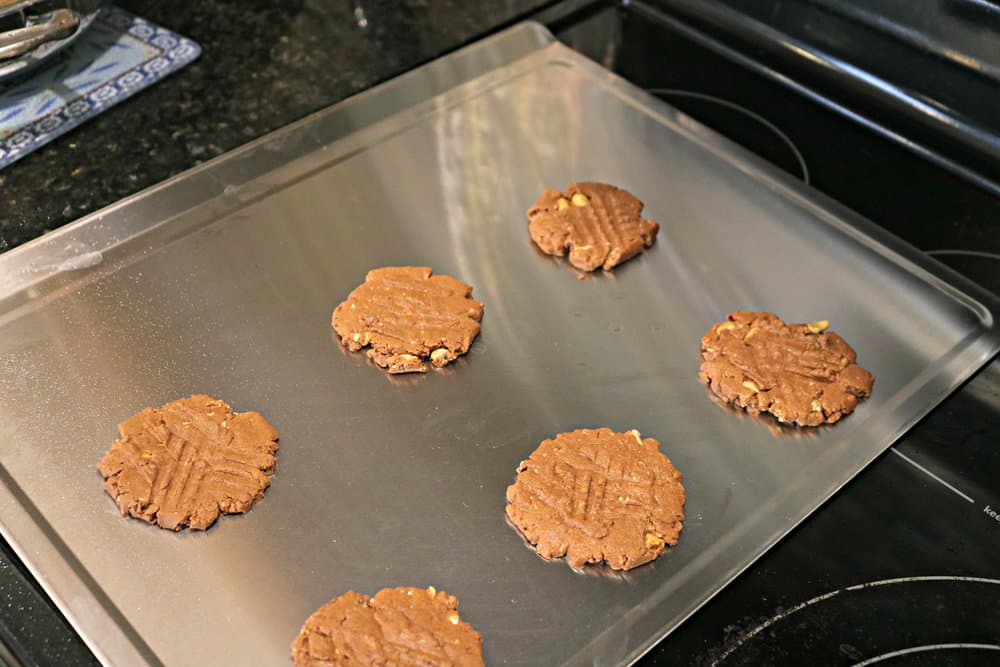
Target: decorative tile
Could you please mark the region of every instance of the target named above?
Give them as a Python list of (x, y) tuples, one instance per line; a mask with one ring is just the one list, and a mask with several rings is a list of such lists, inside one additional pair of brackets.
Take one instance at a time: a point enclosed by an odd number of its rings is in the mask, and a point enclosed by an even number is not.
[(0, 170), (8, 165), (124, 99), (193, 61), (200, 55), (200, 47), (195, 42), (119, 9), (111, 8), (102, 12), (89, 28), (54, 61), (6, 87), (0, 86)]

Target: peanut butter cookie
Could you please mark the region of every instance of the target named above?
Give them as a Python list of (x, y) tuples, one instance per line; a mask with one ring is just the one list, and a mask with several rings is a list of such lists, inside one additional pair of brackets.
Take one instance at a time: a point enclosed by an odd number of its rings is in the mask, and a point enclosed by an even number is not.
[(558, 256), (568, 255), (569, 262), (578, 269), (592, 271), (601, 268), (608, 270), (637, 255), (654, 243), (659, 227), (658, 223), (639, 217), (644, 204), (627, 191), (606, 184), (585, 182), (571, 184), (564, 193), (548, 188), (528, 211), (530, 236), (539, 248), (547, 254)]
[(856, 352), (837, 334), (826, 330), (830, 323), (823, 321), (789, 325), (772, 313), (737, 311), (729, 314), (726, 321), (714, 324), (701, 340), (702, 361), (699, 376), (712, 392), (725, 402), (744, 408), (751, 413), (769, 412), (781, 422), (805, 427), (835, 422), (855, 409), (859, 401), (870, 396), (874, 380), (873, 375), (856, 364)]

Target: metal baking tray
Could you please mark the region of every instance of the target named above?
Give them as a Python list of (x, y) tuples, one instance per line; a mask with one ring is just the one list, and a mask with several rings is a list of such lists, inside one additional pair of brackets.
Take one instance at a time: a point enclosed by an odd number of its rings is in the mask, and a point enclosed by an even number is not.
[[(334, 595), (403, 584), (432, 585), (459, 596), (463, 616), (482, 632), (488, 664), (627, 664), (650, 648), (870, 462), (998, 350), (997, 303), (989, 294), (844, 208), (553, 40), (541, 26), (526, 23), (315, 115), (0, 257), (0, 520), (3, 534), (101, 660), (107, 664), (287, 665), (290, 644), (306, 616)], [(604, 425), (655, 436), (686, 478), (687, 518), (679, 545), (651, 564), (623, 574), (541, 561), (504, 520), (504, 493), (517, 465), (547, 436), (579, 427)], [(134, 411), (202, 391), (264, 414), (281, 433), (277, 470), (267, 496), (245, 516), (224, 517), (208, 532), (175, 534), (120, 517), (94, 466), (116, 435), (116, 424)], [(830, 320), (876, 377), (874, 396), (834, 428), (794, 431), (726, 410), (713, 402), (697, 379), (699, 338), (712, 323), (736, 308), (771, 309), (791, 321)], [(330, 327), (331, 311), (373, 266), (427, 265), (471, 283), (486, 307), (481, 335), (466, 358), (426, 376), (390, 377), (339, 346)], [(605, 180), (635, 192), (663, 227), (654, 247), (611, 273), (579, 279), (564, 263), (533, 250), (524, 213), (545, 186), (562, 187), (574, 180)]]

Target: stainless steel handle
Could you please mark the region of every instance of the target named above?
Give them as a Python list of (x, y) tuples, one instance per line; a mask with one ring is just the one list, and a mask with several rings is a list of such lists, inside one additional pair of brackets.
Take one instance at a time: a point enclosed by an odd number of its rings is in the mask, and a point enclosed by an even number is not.
[(0, 16), (4, 16), (10, 14), (21, 11), (27, 8), (31, 5), (36, 4), (37, 0), (0, 0)]
[(29, 25), (24, 27), (0, 33), (0, 61), (21, 56), (47, 42), (65, 38), (71, 35), (76, 29), (79, 23), (79, 18), (74, 12), (68, 9), (59, 9), (40, 17)]

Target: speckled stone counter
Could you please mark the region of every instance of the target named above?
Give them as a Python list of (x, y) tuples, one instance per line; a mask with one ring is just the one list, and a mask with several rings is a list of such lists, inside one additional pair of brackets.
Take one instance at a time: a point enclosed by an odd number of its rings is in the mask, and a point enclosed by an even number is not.
[(201, 59), (0, 172), (0, 252), (5, 251), (382, 81), (517, 20), (548, 3), (543, 0), (505, 0), (501, 2), (475, 2), (471, 0), (291, 0), (284, 1), (212, 0), (186, 3), (122, 0), (118, 6), (198, 41), (204, 51)]

